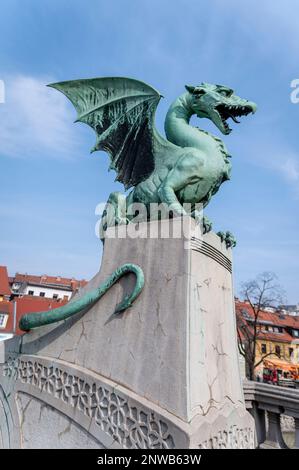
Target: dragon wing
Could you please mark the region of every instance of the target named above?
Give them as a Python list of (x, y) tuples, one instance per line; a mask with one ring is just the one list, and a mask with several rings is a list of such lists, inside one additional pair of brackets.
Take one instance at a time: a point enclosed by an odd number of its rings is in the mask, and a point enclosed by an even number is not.
[(155, 167), (154, 148), (156, 136), (155, 130), (154, 117), (157, 106), (162, 96), (154, 89), (143, 82), (128, 78), (114, 77), (102, 77), (104, 78), (87, 79), (61, 82), (48, 85), (64, 93), (74, 106), (78, 114), (76, 121), (84, 122), (93, 128), (97, 135), (97, 140), (92, 152), (98, 150), (104, 150), (108, 152), (111, 158), (111, 168), (117, 172), (117, 180), (123, 183), (126, 189), (137, 184), (149, 177)]

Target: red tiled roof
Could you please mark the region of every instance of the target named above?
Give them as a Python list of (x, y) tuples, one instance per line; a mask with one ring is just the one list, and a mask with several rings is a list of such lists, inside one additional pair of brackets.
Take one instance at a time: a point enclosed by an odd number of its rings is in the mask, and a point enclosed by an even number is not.
[(10, 313), (11, 302), (7, 301), (1, 301), (0, 304), (0, 313)]
[(276, 323), (282, 326), (287, 326), (295, 329), (299, 329), (299, 317), (297, 316), (285, 315), (281, 316), (278, 314), (273, 314), (276, 315)]
[(48, 310), (58, 307), (67, 303), (67, 300), (62, 300), (60, 301), (43, 298), (37, 297), (27, 296), (23, 296), (25, 297), (16, 298), (17, 308), (17, 312), (18, 316), (22, 316), (26, 313)]
[[(15, 298), (16, 306), (16, 316), (17, 334), (23, 334), (24, 332), (18, 328), (19, 321), (22, 316), (27, 313), (32, 313), (41, 311), (50, 310), (57, 308), (67, 303), (67, 300), (60, 300), (62, 301), (53, 300), (37, 297), (27, 296), (23, 296), (25, 297)], [(13, 329), (13, 316), (14, 302), (8, 302), (4, 301), (0, 303), (0, 312), (7, 313), (9, 314), (9, 318), (5, 329), (0, 329), (0, 333), (12, 333)]]
[(8, 314), (8, 319), (6, 323), (6, 327), (4, 328), (0, 328), (0, 333), (12, 333), (13, 329), (13, 307), (12, 302), (8, 301), (1, 301), (0, 304), (0, 313), (3, 313)]
[(0, 295), (11, 295), (11, 292), (8, 279), (8, 275), (6, 266), (0, 266)]
[[(258, 317), (259, 321), (266, 322), (273, 325), (278, 326), (287, 327), (287, 326), (292, 328), (299, 329), (299, 317), (292, 316), (288, 315), (281, 316), (278, 312), (274, 312), (260, 311)], [(249, 303), (245, 302), (236, 301), (235, 306), (236, 304), (236, 310), (240, 312), (244, 309), (253, 319), (253, 312)]]
[[(295, 317), (284, 315), (283, 319), (278, 313), (274, 312), (260, 311), (258, 315), (258, 322), (266, 325), (282, 327), (284, 331), (280, 332), (263, 331), (259, 330), (258, 333), (258, 340), (264, 340), (280, 342), (284, 342), (288, 343), (296, 341), (296, 338), (290, 335), (286, 329), (286, 328), (290, 328), (299, 329), (299, 320)], [(235, 301), (236, 310), (236, 314), (240, 321), (246, 324), (246, 318), (243, 314), (245, 310), (249, 317), (249, 318), (254, 319), (254, 313), (249, 303), (245, 302)], [(239, 327), (239, 329), (242, 339), (244, 339), (244, 336), (242, 332)], [(250, 323), (247, 325), (250, 326)]]
[(279, 333), (267, 332), (259, 332), (258, 335), (258, 339), (260, 340), (264, 340), (276, 342), (288, 343), (292, 342), (294, 338), (289, 334), (286, 332)]
[(11, 283), (16, 282), (25, 282), (30, 284), (46, 286), (56, 286), (62, 288), (68, 289), (72, 291), (76, 291), (77, 289), (86, 285), (88, 281), (84, 280), (77, 280), (73, 278), (66, 278), (58, 276), (54, 276), (42, 275), (43, 276), (16, 273), (15, 277), (11, 278)]

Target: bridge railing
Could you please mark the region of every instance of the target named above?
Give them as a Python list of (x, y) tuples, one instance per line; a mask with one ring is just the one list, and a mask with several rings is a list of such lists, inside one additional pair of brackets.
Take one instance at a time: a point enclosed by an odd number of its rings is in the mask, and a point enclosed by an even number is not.
[(283, 430), (284, 423), (289, 421), (293, 422), (293, 431), (295, 434), (295, 448), (299, 448), (299, 390), (286, 388), (252, 381), (244, 380), (243, 386), (246, 408), (254, 418), (256, 430), (257, 446), (261, 448), (281, 449), (289, 447), (285, 441), (283, 434)]

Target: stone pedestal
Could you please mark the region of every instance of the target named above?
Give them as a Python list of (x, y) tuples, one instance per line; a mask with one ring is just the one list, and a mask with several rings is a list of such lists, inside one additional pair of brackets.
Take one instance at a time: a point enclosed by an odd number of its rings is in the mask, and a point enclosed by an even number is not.
[(121, 227), (117, 239), (106, 238), (101, 270), (83, 290), (88, 290), (102, 283), (112, 271), (124, 263), (137, 263), (144, 271), (145, 287), (131, 308), (116, 317), (113, 313), (115, 307), (134, 284), (134, 275), (129, 275), (112, 288), (92, 308), (66, 321), (30, 332), (22, 338), (6, 341), (5, 362), (0, 368), (0, 423), (2, 435), (9, 436), (1, 445), (14, 447), (183, 448), (254, 448), (254, 420), (245, 409), (239, 370), (231, 270), (232, 266), (231, 253), (213, 232), (200, 239), (193, 219), (185, 218), (184, 223), (184, 236), (180, 234), (181, 219), (173, 220), (171, 225), (178, 238), (161, 238), (167, 234), (168, 221), (145, 223), (130, 228), (132, 238), (123, 238), (128, 227)]

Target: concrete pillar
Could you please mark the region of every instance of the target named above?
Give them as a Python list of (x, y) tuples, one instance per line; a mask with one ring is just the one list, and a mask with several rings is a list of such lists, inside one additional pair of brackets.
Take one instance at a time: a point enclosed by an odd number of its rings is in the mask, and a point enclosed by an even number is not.
[(266, 426), (265, 411), (261, 409), (258, 408), (258, 404), (255, 402), (253, 402), (252, 405), (250, 412), (254, 419), (255, 423), (255, 427), (257, 442), (257, 446), (258, 446), (263, 443), (266, 439)]
[(106, 238), (101, 270), (79, 294), (100, 285), (118, 267), (125, 263), (136, 263), (144, 270), (145, 288), (131, 308), (116, 317), (113, 313), (115, 307), (134, 284), (134, 275), (129, 275), (114, 286), (90, 309), (62, 323), (41, 328), (25, 335), (21, 348), (17, 341), (7, 344), (6, 361), (0, 375), (0, 382), (9, 393), (12, 408), (17, 393), (19, 410), (15, 414), (16, 427), (11, 431), (12, 446), (36, 446), (65, 447), (72, 441), (74, 446), (89, 446), (127, 448), (254, 448), (254, 421), (245, 408), (239, 369), (232, 278), (232, 253), (214, 232), (201, 238), (192, 219), (185, 218), (183, 235), (180, 230), (181, 218), (171, 221), (171, 232), (178, 234), (177, 238), (162, 238), (167, 232), (168, 221), (145, 223), (130, 228), (135, 238), (125, 237), (128, 227), (122, 226), (116, 239)]
[(299, 449), (299, 417), (295, 417), (294, 419), (295, 423), (295, 443), (294, 447), (297, 449)]
[(273, 448), (280, 448), (278, 449), (288, 448), (284, 441), (281, 430), (280, 421), (280, 417), (281, 411), (276, 412), (274, 411), (267, 411), (268, 419), (268, 429), (266, 439), (264, 443), (260, 445), (260, 448), (268, 449)]

